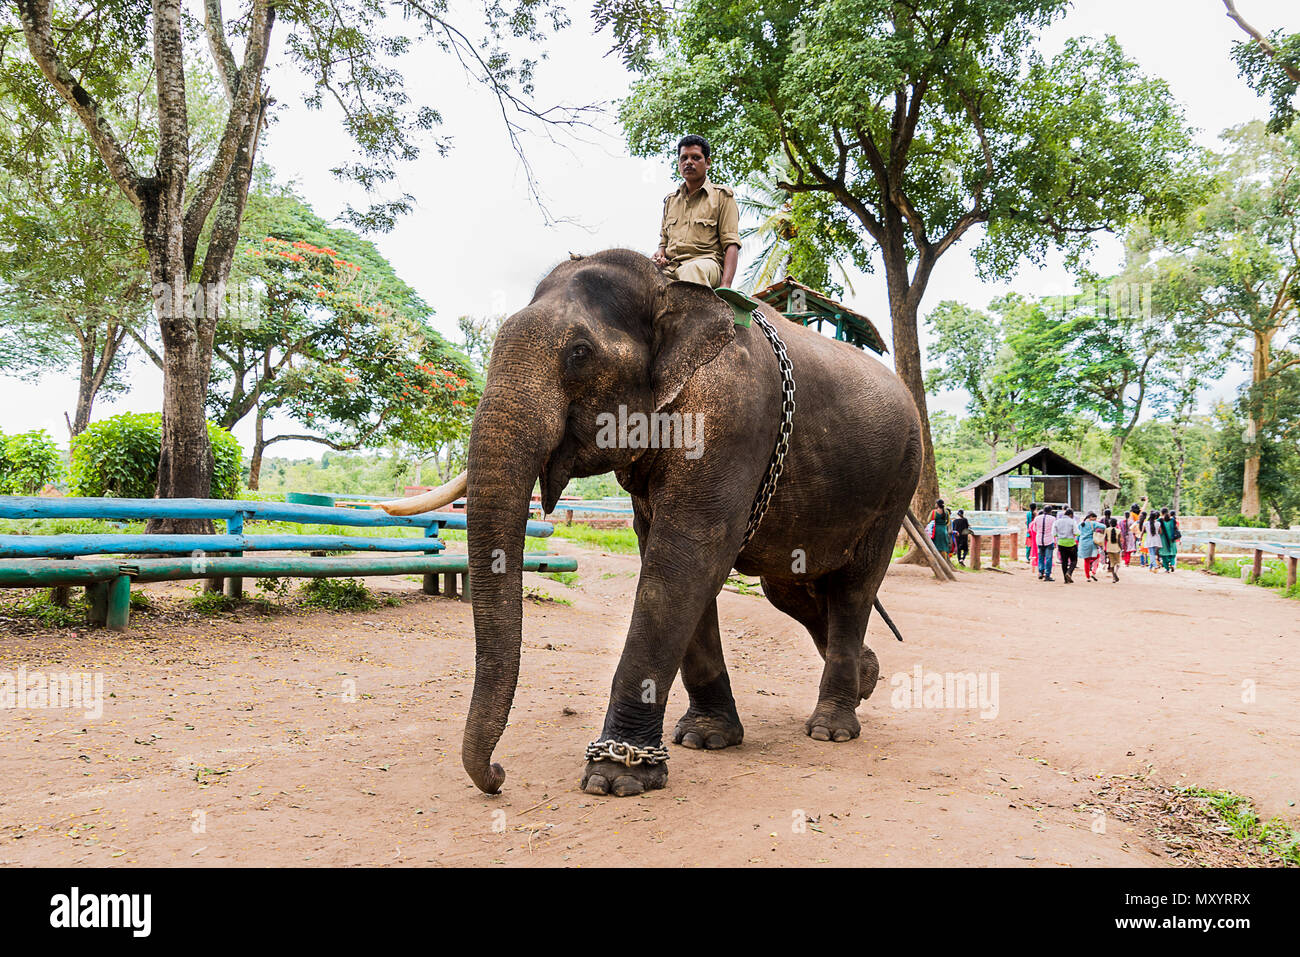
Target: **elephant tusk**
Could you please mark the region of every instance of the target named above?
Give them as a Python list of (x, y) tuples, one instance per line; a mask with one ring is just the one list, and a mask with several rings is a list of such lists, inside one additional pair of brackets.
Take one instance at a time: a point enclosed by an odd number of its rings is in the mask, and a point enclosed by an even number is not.
[(377, 503), (377, 507), (392, 515), (413, 515), (435, 510), (443, 507), (465, 495), (467, 488), (467, 471), (463, 471), (442, 486), (416, 496), (385, 502)]

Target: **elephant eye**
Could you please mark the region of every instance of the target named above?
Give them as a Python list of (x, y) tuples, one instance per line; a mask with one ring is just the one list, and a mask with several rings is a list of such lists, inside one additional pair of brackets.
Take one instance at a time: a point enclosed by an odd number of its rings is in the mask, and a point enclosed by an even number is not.
[(569, 351), (568, 363), (571, 367), (584, 361), (588, 358), (591, 352), (591, 348), (586, 342), (578, 342), (571, 347)]

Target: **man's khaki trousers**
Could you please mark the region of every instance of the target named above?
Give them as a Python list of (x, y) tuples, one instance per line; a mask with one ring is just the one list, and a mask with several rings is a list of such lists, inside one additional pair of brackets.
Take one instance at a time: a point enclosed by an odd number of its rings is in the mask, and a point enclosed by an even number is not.
[(685, 261), (676, 265), (674, 277), (674, 268), (670, 265), (665, 271), (669, 276), (684, 281), (694, 282), (706, 285), (712, 288), (717, 288), (721, 278), (721, 268), (714, 259), (702, 257)]

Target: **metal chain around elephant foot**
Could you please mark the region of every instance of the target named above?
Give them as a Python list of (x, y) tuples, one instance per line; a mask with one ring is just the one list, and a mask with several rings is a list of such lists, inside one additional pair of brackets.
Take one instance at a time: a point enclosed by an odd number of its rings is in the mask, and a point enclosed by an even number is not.
[(755, 310), (752, 317), (769, 341), (777, 359), (782, 379), (782, 419), (776, 443), (763, 480), (751, 508), (750, 516), (741, 546), (742, 551), (755, 534), (765, 515), (783, 470), (784, 460), (788, 451), (795, 409), (795, 385), (792, 365), (783, 342), (774, 327), (759, 311)]
[(669, 751), (663, 746), (645, 748), (612, 739), (590, 742), (586, 749), (585, 756), (588, 761), (599, 761), (606, 760), (632, 767), (639, 764), (652, 765), (664, 763), (669, 759)]

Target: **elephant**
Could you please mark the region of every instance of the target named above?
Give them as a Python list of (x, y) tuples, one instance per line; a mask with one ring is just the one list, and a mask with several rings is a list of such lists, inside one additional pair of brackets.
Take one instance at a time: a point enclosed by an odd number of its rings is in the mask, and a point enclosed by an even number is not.
[[(612, 249), (563, 261), (542, 278), (530, 303), (504, 321), (496, 337), (469, 440), (467, 476), (468, 559), (476, 645), (475, 674), (461, 757), (470, 778), (484, 793), (499, 793), (506, 773), (491, 757), (506, 725), (517, 684), (522, 637), (522, 557), (531, 493), (539, 480), (544, 509), (551, 512), (570, 479), (613, 472), (630, 497), (642, 564), (624, 650), (614, 676), (600, 740), (589, 747), (580, 786), (586, 793), (625, 796), (665, 787), (668, 773), (663, 734), (668, 692), (679, 671), (690, 702), (672, 733), (675, 745), (710, 750), (740, 745), (744, 736), (721, 647), (716, 599), (732, 569), (759, 577), (765, 598), (807, 628), (824, 662), (817, 703), (803, 730), (817, 741), (845, 742), (861, 734), (856, 709), (878, 684), (879, 662), (865, 642), (868, 620), (919, 476), (923, 452), (920, 418), (910, 392), (884, 364), (762, 305), (761, 314), (777, 332), (791, 363), (795, 387), (793, 420), (779, 479), (753, 537), (745, 536), (758, 491), (770, 467), (783, 421), (783, 382), (776, 352), (758, 323), (736, 325), (731, 307), (705, 285), (666, 279), (650, 259), (630, 249)], [(628, 432), (626, 440), (609, 441), (614, 416), (637, 417), (697, 422), (702, 439), (695, 448)]]

